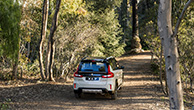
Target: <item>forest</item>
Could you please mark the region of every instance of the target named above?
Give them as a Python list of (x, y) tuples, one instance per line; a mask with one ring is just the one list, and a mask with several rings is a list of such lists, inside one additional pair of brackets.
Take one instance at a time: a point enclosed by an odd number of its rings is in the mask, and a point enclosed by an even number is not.
[[(152, 55), (151, 65), (152, 73), (158, 76), (161, 86), (161, 91), (167, 96), (176, 98), (174, 99), (169, 99), (171, 109), (178, 107), (177, 109), (184, 109), (184, 105), (187, 106), (187, 100), (192, 100), (194, 96), (193, 92), (194, 74), (194, 5), (193, 0), (170, 0), (167, 3), (162, 0), (0, 0), (0, 81), (6, 82), (11, 81), (16, 81), (24, 79), (36, 79), (42, 81), (46, 81), (56, 82), (60, 79), (64, 79), (65, 81), (72, 77), (81, 59), (86, 56), (106, 57), (110, 56), (119, 57), (123, 55), (131, 55), (140, 53), (146, 51), (150, 51)], [(177, 97), (180, 102), (173, 102)], [(192, 97), (186, 97), (188, 94), (192, 94)], [(180, 95), (184, 93), (185, 95)]]

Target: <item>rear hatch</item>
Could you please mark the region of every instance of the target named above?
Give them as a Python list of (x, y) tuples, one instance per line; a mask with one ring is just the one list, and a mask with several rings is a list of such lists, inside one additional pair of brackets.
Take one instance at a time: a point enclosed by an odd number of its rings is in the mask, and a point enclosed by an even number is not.
[(90, 60), (89, 61), (85, 61), (81, 62), (79, 66), (78, 73), (79, 74), (83, 76), (82, 79), (84, 81), (79, 82), (79, 83), (88, 87), (89, 86), (95, 87), (94, 86), (106, 85), (107, 81), (107, 78), (102, 78), (102, 76), (107, 74), (108, 69), (107, 68), (107, 63), (105, 62)]

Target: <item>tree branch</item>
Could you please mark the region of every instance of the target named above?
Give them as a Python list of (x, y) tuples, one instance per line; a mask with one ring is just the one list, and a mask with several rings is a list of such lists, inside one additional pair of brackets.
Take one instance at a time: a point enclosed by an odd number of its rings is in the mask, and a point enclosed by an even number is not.
[(173, 38), (177, 35), (179, 26), (180, 26), (181, 20), (182, 20), (186, 10), (189, 6), (194, 0), (189, 0), (184, 7), (181, 13), (181, 15), (180, 15), (178, 20), (176, 24), (175, 30), (173, 34)]

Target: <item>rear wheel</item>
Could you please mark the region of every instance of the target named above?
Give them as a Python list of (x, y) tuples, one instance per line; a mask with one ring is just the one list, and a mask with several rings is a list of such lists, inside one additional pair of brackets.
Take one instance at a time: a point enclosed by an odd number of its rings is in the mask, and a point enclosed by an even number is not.
[[(122, 85), (124, 81), (124, 74), (122, 74)], [(120, 84), (119, 90), (123, 89), (122, 88)]]
[(117, 89), (118, 85), (116, 84), (115, 83), (115, 88), (114, 93), (111, 94), (111, 98), (112, 100), (116, 100), (117, 98)]

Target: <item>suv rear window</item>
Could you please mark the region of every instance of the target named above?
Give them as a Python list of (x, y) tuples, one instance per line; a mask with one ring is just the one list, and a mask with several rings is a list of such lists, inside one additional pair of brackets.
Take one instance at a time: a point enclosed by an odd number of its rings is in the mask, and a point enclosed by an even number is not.
[(88, 71), (101, 72), (106, 72), (106, 66), (107, 68), (106, 63), (98, 62), (82, 62), (82, 63), (79, 68), (79, 71)]

